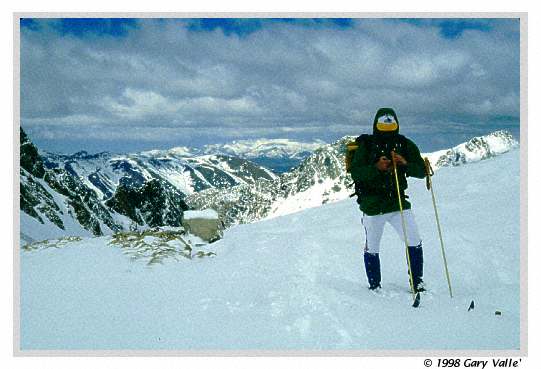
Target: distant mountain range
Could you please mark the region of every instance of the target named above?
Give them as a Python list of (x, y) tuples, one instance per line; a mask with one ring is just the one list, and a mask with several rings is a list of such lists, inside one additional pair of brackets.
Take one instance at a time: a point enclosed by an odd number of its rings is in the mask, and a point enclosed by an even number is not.
[[(354, 137), (345, 137), (331, 144), (320, 142), (305, 144), (287, 140), (238, 141), (230, 145), (209, 145), (199, 150), (179, 147), (168, 150), (155, 150), (123, 155), (101, 153), (92, 155), (85, 152), (68, 155), (39, 152), (21, 128), (20, 187), (21, 239), (26, 242), (66, 235), (102, 235), (132, 228), (162, 226), (179, 226), (183, 211), (189, 208), (199, 209), (212, 208), (217, 210), (227, 224), (244, 223), (289, 213), (345, 198), (351, 193), (351, 179), (344, 169), (344, 146)], [(475, 138), (454, 148), (428, 154), (436, 168), (447, 165), (457, 165), (488, 158), (514, 148), (519, 145), (508, 132), (498, 131), (486, 136)], [(294, 168), (279, 175), (257, 163), (271, 160), (284, 163), (287, 158), (299, 162)]]
[[(206, 145), (200, 148), (181, 146), (166, 150), (153, 150), (141, 153), (138, 155), (159, 156), (165, 155), (186, 158), (193, 157), (199, 157), (209, 155), (235, 157), (249, 160), (257, 164), (265, 167), (276, 173), (282, 173), (297, 165), (314, 151), (327, 143), (318, 139), (312, 142), (301, 142), (288, 139), (257, 139), (255, 140), (239, 140), (224, 144), (212, 144)], [(87, 155), (85, 151), (81, 154)]]
[(112, 196), (120, 184), (130, 187), (139, 187), (152, 179), (169, 184), (185, 195), (211, 188), (227, 188), (241, 184), (253, 184), (258, 178), (272, 180), (277, 176), (271, 171), (242, 158), (218, 154), (197, 156), (185, 155), (183, 151), (173, 149), (169, 150), (156, 150), (124, 155), (112, 154), (107, 152), (91, 155), (83, 151), (72, 155), (62, 155), (44, 152), (40, 154), (47, 169), (60, 168), (79, 178), (102, 199), (106, 199)]

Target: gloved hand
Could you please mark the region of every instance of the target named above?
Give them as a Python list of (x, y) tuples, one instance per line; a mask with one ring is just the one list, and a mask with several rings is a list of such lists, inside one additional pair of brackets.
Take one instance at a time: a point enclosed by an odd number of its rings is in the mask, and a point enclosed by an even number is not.
[(402, 156), (392, 151), (391, 153), (393, 161), (395, 162), (397, 166), (403, 166), (407, 165), (407, 163), (406, 159)]
[(386, 172), (390, 170), (391, 168), (391, 160), (390, 160), (385, 156), (381, 156), (378, 160), (375, 165), (378, 170), (384, 172)]

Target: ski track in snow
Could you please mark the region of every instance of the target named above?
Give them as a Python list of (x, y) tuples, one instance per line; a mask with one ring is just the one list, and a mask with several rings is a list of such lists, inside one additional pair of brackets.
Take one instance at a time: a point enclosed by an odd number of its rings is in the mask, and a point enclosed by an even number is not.
[[(60, 249), (47, 249), (21, 253), (21, 349), (104, 349), (247, 350), (338, 350), (392, 349), (477, 350), (519, 349), (519, 235), (519, 150), (474, 164), (438, 169), (434, 182), (455, 298), (449, 298), (431, 199), (422, 180), (409, 179), (409, 192), (423, 239), (425, 254), (425, 278), (430, 292), (422, 295), (420, 308), (412, 308), (403, 245), (390, 226), (384, 232), (381, 253), (383, 289), (377, 292), (368, 291), (362, 258), (363, 232), (355, 199), (348, 199), (288, 215), (226, 229), (223, 239), (209, 246), (218, 255), (214, 258), (173, 261), (151, 267), (132, 261), (117, 248), (107, 245), (108, 237), (87, 238)], [(470, 300), (475, 300), (475, 310), (467, 312)]]

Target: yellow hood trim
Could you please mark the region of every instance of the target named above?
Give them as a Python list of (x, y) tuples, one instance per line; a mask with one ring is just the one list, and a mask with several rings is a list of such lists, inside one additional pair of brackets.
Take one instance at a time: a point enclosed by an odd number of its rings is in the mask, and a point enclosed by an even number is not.
[(395, 131), (398, 129), (398, 125), (396, 122), (390, 123), (385, 123), (378, 122), (376, 125), (377, 130), (383, 132), (388, 132)]

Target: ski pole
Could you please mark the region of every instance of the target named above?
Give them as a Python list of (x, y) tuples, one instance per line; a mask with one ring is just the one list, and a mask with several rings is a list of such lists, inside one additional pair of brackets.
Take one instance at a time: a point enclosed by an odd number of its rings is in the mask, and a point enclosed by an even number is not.
[(404, 240), (405, 244), (407, 261), (410, 286), (414, 302), (416, 298), (413, 282), (413, 276), (411, 266), (411, 262), (409, 253), (407, 233), (406, 229), (405, 220), (403, 212), (403, 208), (400, 191), (399, 183), (398, 179), (397, 168), (395, 159), (394, 152), (392, 152), (392, 156), (393, 168), (396, 185), (399, 206), (403, 232), (404, 234)]
[(425, 166), (425, 170), (427, 177), (426, 183), (427, 189), (431, 191), (431, 195), (435, 214), (439, 237), (446, 276), (450, 295), (451, 299), (453, 297), (450, 278), (446, 257), (441, 229), (436, 203), (431, 177), (435, 174), (434, 173), (428, 158), (425, 157), (424, 160)]

